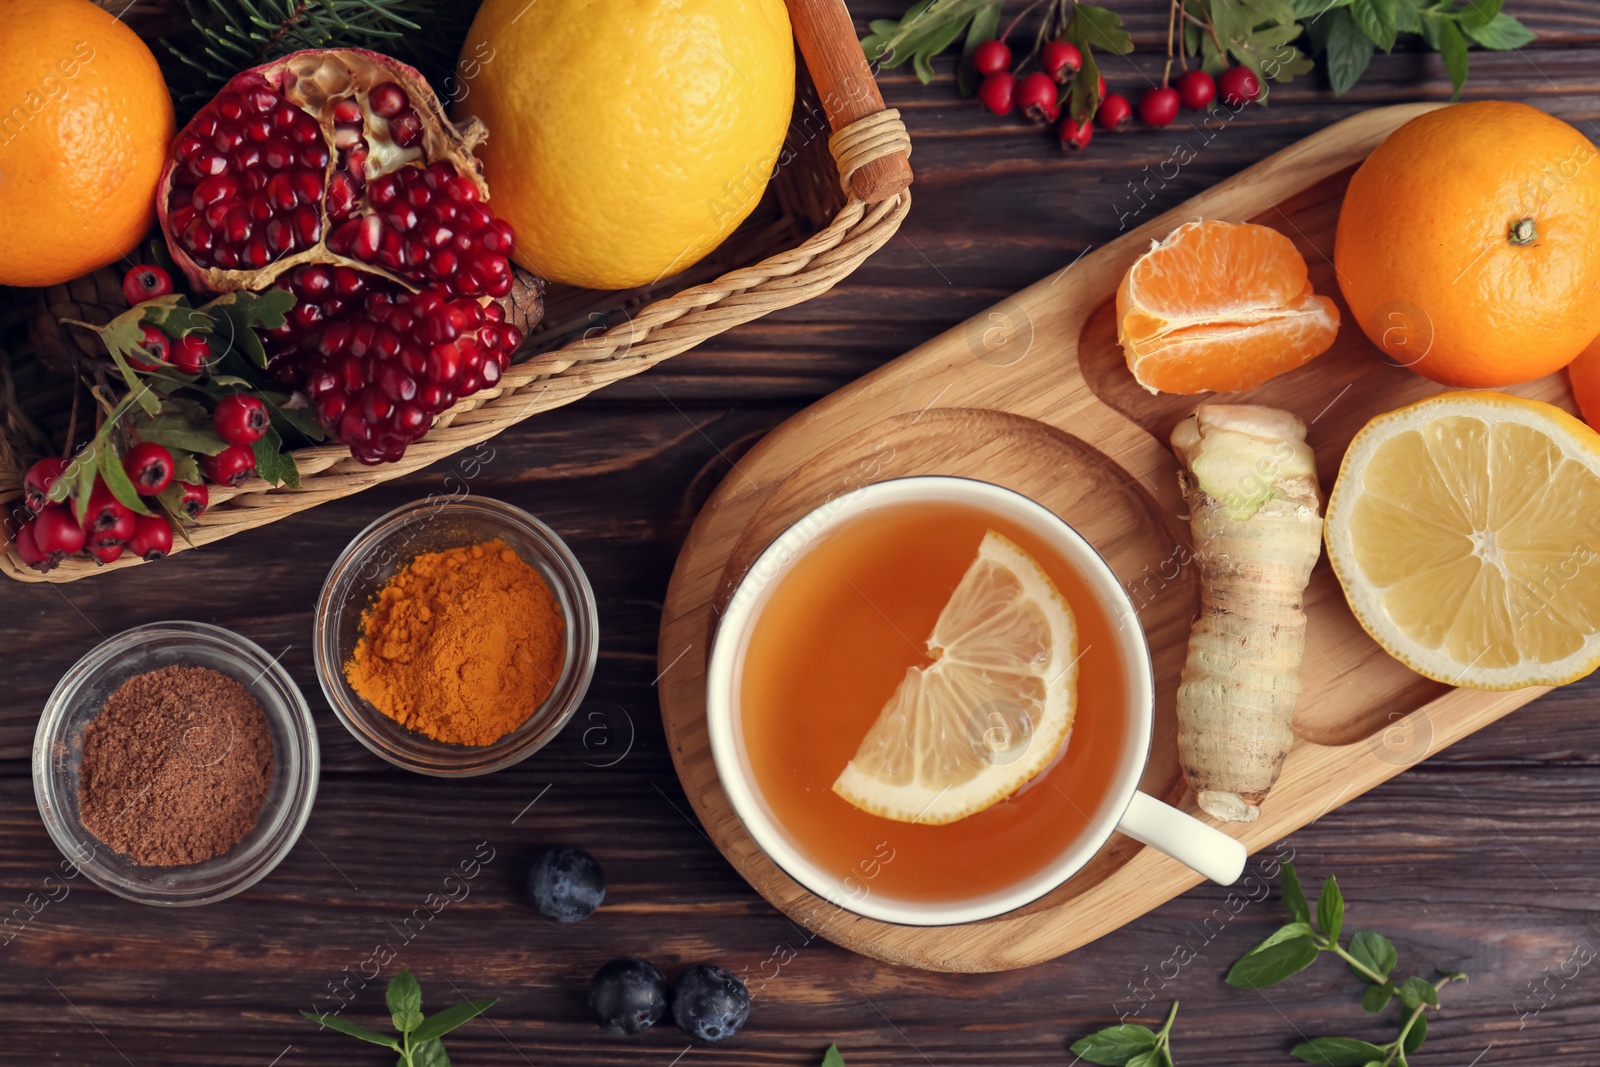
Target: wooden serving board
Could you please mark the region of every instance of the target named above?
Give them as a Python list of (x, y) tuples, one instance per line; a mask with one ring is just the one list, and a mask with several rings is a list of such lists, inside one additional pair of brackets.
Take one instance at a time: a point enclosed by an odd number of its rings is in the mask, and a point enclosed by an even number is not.
[[(957, 927), (917, 928), (872, 921), (840, 910), (806, 891), (759, 851), (736, 816), (717, 779), (704, 720), (705, 667), (719, 611), (754, 558), (787, 526), (826, 500), (865, 483), (915, 474), (962, 474), (1013, 488), (1055, 510), (1098, 548), (1131, 593), (1152, 650), (1157, 687), (1156, 730), (1142, 789), (1197, 813), (1177, 765), (1173, 698), (1198, 597), (1168, 433), (1203, 397), (1151, 396), (1131, 379), (1115, 336), (1114, 293), (1127, 268), (1152, 240), (1197, 217), (1265, 223), (1290, 236), (1305, 257), (1317, 292), (1340, 298), (1331, 257), (1339, 206), (1351, 172), (1393, 129), (1436, 105), (1408, 105), (1367, 111), (1299, 142), (1075, 262), (794, 416), (741, 459), (701, 512), (678, 559), (666, 596), (659, 648), (660, 695), (667, 737), (683, 786), (710, 838), (760, 894), (811, 931), (855, 951), (894, 963), (935, 970), (984, 971), (1023, 967), (1063, 954), (1132, 920), (1198, 883), (1197, 873), (1118, 834), (1077, 877), (1042, 899), (1002, 917)], [(1258, 822), (1225, 826), (1254, 852), (1541, 694), (1542, 688), (1496, 693), (1454, 689), (1418, 676), (1383, 652), (1357, 625), (1324, 558), (1307, 589), (1308, 633), (1294, 748)], [(1442, 389), (1389, 361), (1368, 342), (1341, 302), (1344, 320), (1335, 348), (1304, 367), (1230, 400), (1282, 406), (1305, 419), (1325, 491), (1351, 438), (1370, 417)], [(1563, 374), (1513, 390), (1575, 408)]]

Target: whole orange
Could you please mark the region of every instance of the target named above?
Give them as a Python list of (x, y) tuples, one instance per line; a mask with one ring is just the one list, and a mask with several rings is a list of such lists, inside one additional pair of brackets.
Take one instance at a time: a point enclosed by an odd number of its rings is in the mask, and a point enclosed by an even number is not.
[(1338, 223), (1334, 257), (1339, 283), (1356, 322), (1393, 359), (1438, 382), (1463, 387), (1498, 387), (1542, 377), (1568, 364), (1600, 331), (1600, 153), (1578, 130), (1547, 113), (1520, 103), (1488, 101), (1453, 105), (1417, 116), (1391, 134), (1365, 161), (1350, 180)]
[(155, 218), (155, 189), (174, 130), (173, 104), (153, 54), (131, 29), (88, 0), (0, 0), (0, 22), (8, 28), (0, 37), (0, 203), (5, 204), (5, 224), (0, 229), (0, 284), (39, 286), (63, 282), (121, 258), (148, 233)]

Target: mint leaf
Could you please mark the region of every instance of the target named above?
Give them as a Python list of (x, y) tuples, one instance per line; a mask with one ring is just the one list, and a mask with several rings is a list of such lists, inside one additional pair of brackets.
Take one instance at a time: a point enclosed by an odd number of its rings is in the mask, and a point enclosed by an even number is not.
[(1331, 86), (1336, 96), (1341, 95), (1353, 87), (1365, 72), (1373, 56), (1373, 42), (1357, 26), (1348, 9), (1340, 8), (1329, 13), (1324, 20), (1327, 24), (1327, 33), (1325, 55)]
[(321, 1025), (358, 1039), (399, 1051), (400, 1045), (394, 1038), (346, 1021), (336, 1016), (301, 1011), (302, 1016)]
[(435, 1039), (418, 1046), (414, 1046), (411, 1053), (411, 1067), (450, 1067), (450, 1061), (441, 1040)]
[(1302, 923), (1309, 923), (1310, 919), (1309, 907), (1296, 871), (1292, 862), (1285, 862), (1282, 866), (1280, 885), (1282, 901), (1293, 919)]
[[(402, 969), (388, 984), (386, 991), (386, 1004), (390, 1012), (395, 1014), (411, 1011), (420, 1011), (422, 1000), (419, 982), (408, 969)], [(396, 1029), (406, 1030), (397, 1024)]]
[(1517, 19), (1500, 12), (1484, 25), (1470, 23), (1463, 17), (1458, 23), (1461, 30), (1474, 41), (1483, 47), (1491, 50), (1508, 51), (1518, 49), (1532, 42), (1537, 36)]
[(428, 1017), (421, 1025), (411, 1032), (413, 1043), (419, 1044), (440, 1038), (489, 1009), (497, 1002), (498, 998), (472, 1001), (459, 1004)]
[(1224, 980), (1233, 987), (1256, 989), (1276, 984), (1311, 965), (1320, 953), (1317, 946), (1309, 937), (1299, 937), (1264, 948), (1259, 946), (1234, 963)]
[(1296, 1046), (1289, 1052), (1292, 1057), (1320, 1067), (1362, 1067), (1371, 1062), (1385, 1063), (1386, 1051), (1378, 1046), (1351, 1038), (1335, 1037), (1320, 1037)]
[(845, 1061), (836, 1044), (830, 1044), (824, 1055), (820, 1067), (847, 1067)]
[(1362, 1006), (1365, 1011), (1375, 1014), (1383, 1011), (1394, 997), (1396, 990), (1392, 983), (1386, 981), (1382, 984), (1370, 986), (1362, 997)]
[(1425, 1015), (1419, 1014), (1412, 1022), (1411, 1027), (1407, 1032), (1402, 1046), (1405, 1053), (1409, 1055), (1414, 1052), (1422, 1045), (1426, 1038), (1427, 1028), (1427, 1023)]
[(1125, 1067), (1162, 1067), (1160, 1053), (1156, 1050), (1152, 1050), (1134, 1056), (1126, 1061)]
[(1438, 1006), (1437, 991), (1432, 984), (1419, 977), (1406, 978), (1399, 988), (1399, 994), (1402, 1004), (1407, 1011), (1412, 1011), (1422, 1004)]
[(1125, 1024), (1107, 1028), (1080, 1039), (1070, 1046), (1070, 1051), (1075, 1055), (1091, 1063), (1113, 1067), (1123, 1067), (1140, 1054), (1153, 1051), (1157, 1044), (1156, 1035), (1146, 1027), (1132, 1024)]
[(1464, 31), (1470, 27), (1486, 25), (1501, 12), (1504, 0), (1468, 0), (1467, 5), (1453, 15)]
[(424, 1018), (420, 1010), (414, 1009), (397, 1011), (391, 1015), (391, 1023), (399, 1033), (408, 1033), (420, 1026)]
[(1260, 951), (1291, 939), (1301, 937), (1310, 938), (1314, 937), (1314, 931), (1310, 924), (1301, 922), (1292, 922), (1282, 927), (1255, 946), (1250, 952)]
[(1397, 961), (1397, 956), (1393, 944), (1385, 937), (1371, 931), (1362, 930), (1354, 933), (1347, 950), (1367, 968), (1387, 979)]
[(1392, 51), (1397, 35), (1395, 0), (1351, 0), (1348, 10), (1355, 23), (1372, 42), (1386, 53)]
[(1323, 935), (1331, 942), (1337, 943), (1342, 926), (1344, 907), (1343, 898), (1335, 877), (1331, 875), (1325, 882), (1318, 903), (1318, 925)]
[(1468, 76), (1469, 61), (1467, 53), (1467, 43), (1456, 23), (1452, 19), (1444, 18), (1438, 20), (1438, 47), (1452, 82), (1454, 90), (1451, 100), (1458, 100)]

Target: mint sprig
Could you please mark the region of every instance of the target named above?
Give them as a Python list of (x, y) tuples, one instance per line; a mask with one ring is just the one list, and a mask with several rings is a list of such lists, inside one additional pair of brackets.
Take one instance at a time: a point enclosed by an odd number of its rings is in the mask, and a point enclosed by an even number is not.
[(1109, 1027), (1080, 1039), (1070, 1046), (1070, 1051), (1082, 1060), (1107, 1067), (1175, 1067), (1170, 1048), (1170, 1036), (1179, 1006), (1175, 1000), (1161, 1029), (1155, 1032), (1143, 1025), (1125, 1024)]
[(1402, 34), (1419, 35), (1428, 46), (1441, 54), (1454, 88), (1452, 99), (1459, 98), (1469, 74), (1469, 50), (1472, 45), (1495, 51), (1512, 51), (1533, 41), (1536, 35), (1517, 19), (1503, 11), (1504, 0), (1292, 0), (1298, 16), (1304, 19), (1313, 52), (1323, 57), (1335, 95), (1344, 94), (1361, 78), (1376, 51), (1391, 52)]
[(300, 1012), (307, 1019), (357, 1039), (391, 1049), (399, 1055), (396, 1067), (449, 1067), (450, 1062), (442, 1043), (443, 1036), (491, 1008), (499, 999), (467, 1001), (430, 1016), (423, 1015), (420, 985), (409, 970), (401, 970), (389, 983), (386, 990), (386, 1005), (390, 1013), (390, 1021), (399, 1038), (346, 1021), (335, 1015)]
[(1397, 997), (1402, 1009), (1397, 1037), (1385, 1046), (1347, 1037), (1319, 1037), (1296, 1046), (1290, 1055), (1319, 1067), (1407, 1067), (1407, 1057), (1423, 1044), (1427, 1030), (1426, 1009), (1438, 1007), (1438, 991), (1451, 982), (1468, 980), (1464, 973), (1440, 970), (1437, 982), (1412, 976), (1396, 983), (1392, 976), (1399, 957), (1390, 939), (1372, 931), (1358, 929), (1345, 944), (1341, 942), (1346, 904), (1335, 877), (1325, 880), (1313, 914), (1292, 863), (1282, 866), (1281, 895), (1291, 920), (1252, 948), (1227, 972), (1226, 983), (1239, 988), (1257, 989), (1279, 983), (1310, 966), (1325, 952), (1343, 959), (1352, 973), (1370, 985), (1362, 997), (1362, 1007), (1371, 1014), (1382, 1013)]

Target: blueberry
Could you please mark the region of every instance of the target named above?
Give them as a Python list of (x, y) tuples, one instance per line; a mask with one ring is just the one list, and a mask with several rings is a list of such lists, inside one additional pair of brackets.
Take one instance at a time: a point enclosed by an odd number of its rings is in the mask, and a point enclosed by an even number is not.
[(531, 868), (528, 881), (530, 896), (540, 912), (549, 919), (558, 923), (575, 923), (590, 916), (602, 903), (605, 893), (605, 880), (601, 865), (584, 850), (568, 847), (557, 847), (546, 850), (538, 856)]
[(703, 1041), (714, 1042), (733, 1036), (746, 1023), (751, 1005), (750, 995), (745, 985), (738, 977), (719, 967), (708, 964), (696, 964), (680, 977), (674, 991), (673, 1008), (674, 1020), (680, 1028), (693, 1037)]
[(610, 1036), (625, 1036), (643, 1032), (666, 1015), (669, 987), (664, 977), (656, 967), (647, 961), (635, 958), (618, 958), (603, 965), (591, 981), (588, 1004), (598, 1025)]

